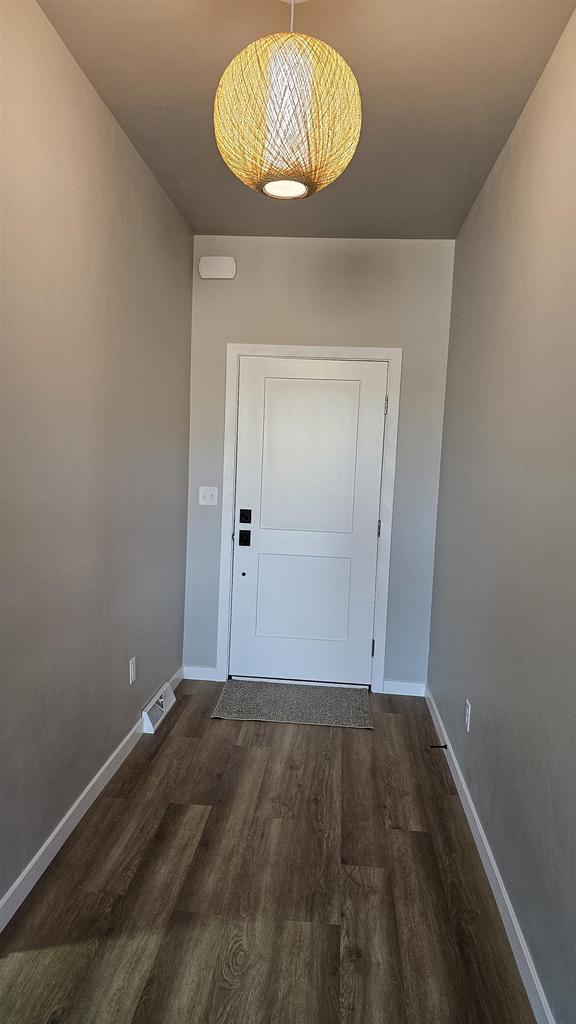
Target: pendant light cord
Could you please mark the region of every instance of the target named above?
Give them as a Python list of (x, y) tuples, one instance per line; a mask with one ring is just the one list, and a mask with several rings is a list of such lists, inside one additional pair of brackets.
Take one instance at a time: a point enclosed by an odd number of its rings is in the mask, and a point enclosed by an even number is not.
[(290, 32), (293, 33), (294, 29), (294, 6), (295, 0), (291, 0), (291, 9), (290, 28)]

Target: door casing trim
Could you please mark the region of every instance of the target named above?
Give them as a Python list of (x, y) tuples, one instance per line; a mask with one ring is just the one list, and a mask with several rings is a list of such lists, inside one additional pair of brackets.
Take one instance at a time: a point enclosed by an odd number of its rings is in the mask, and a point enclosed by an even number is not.
[(378, 545), (374, 614), (375, 651), (372, 663), (371, 687), (376, 692), (385, 693), (384, 673), (393, 504), (399, 412), (402, 348), (267, 345), (227, 343), (223, 472), (221, 513), (222, 517), (218, 609), (216, 680), (223, 681), (228, 678), (231, 614), (234, 516), (240, 357), (247, 356), (306, 359), (347, 360), (362, 362), (385, 362), (389, 363), (388, 382), (388, 404), (385, 426), (380, 501), (381, 534)]

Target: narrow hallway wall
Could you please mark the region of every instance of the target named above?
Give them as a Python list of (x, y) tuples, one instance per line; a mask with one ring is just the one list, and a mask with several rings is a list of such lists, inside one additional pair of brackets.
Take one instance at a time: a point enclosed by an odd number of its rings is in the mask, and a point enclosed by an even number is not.
[[(192, 237), (190, 232), (35, 2), (0, 3), (2, 100), (0, 213), (2, 217), (0, 435), (1, 728), (0, 751), (0, 896), (5, 892), (137, 720), (144, 704), (181, 664), (186, 531)], [(128, 661), (137, 656), (138, 679), (129, 687)]]
[[(429, 683), (558, 1024), (576, 1022), (576, 305), (576, 20), (574, 16), (457, 239), (439, 504), (431, 636)], [(471, 733), (464, 728), (464, 699), (472, 701)]]

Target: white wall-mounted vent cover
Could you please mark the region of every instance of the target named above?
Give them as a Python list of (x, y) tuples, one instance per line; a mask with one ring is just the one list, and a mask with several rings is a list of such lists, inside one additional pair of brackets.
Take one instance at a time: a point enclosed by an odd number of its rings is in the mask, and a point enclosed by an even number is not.
[(173, 690), (170, 684), (166, 683), (152, 699), (142, 712), (143, 728), (143, 733), (148, 734), (153, 734), (175, 704), (176, 700)]
[(236, 261), (234, 257), (228, 256), (202, 256), (199, 260), (199, 274), (201, 279), (207, 280), (211, 279), (228, 280), (234, 279), (236, 275)]

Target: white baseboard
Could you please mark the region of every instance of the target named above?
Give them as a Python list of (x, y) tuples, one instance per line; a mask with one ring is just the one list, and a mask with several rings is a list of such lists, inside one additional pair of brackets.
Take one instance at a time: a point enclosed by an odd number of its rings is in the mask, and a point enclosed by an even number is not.
[(167, 681), (167, 685), (171, 687), (174, 692), (182, 681), (184, 677), (183, 674), (183, 668), (184, 667), (180, 666), (170, 679)]
[(446, 754), (449, 767), (461, 801), (510, 942), (513, 953), (533, 1011), (538, 1024), (556, 1024), (550, 1007), (500, 872), (457, 759), (455, 755), (437, 706), (429, 689), (426, 688), (426, 699), (435, 725), (442, 742), (447, 744)]
[(208, 681), (223, 682), (226, 680), (220, 678), (217, 668), (213, 666), (209, 667), (199, 666), (183, 666), (182, 671), (184, 680), (201, 681)]
[(142, 719), (140, 718), (92, 779), (9, 889), (0, 900), (0, 931), (5, 927), (61, 848), (66, 840), (108, 782), (113, 776), (138, 741), (142, 733)]
[(426, 695), (426, 683), (422, 682), (414, 682), (385, 680), (378, 688), (373, 683), (372, 688), (374, 692), (392, 695), (422, 697)]
[[(8, 923), (61, 848), (74, 829), (135, 746), (143, 732), (143, 723), (141, 715), (138, 721), (124, 738), (95, 775), (6, 893), (0, 899), (0, 933)], [(167, 683), (174, 691), (183, 678), (183, 671), (181, 666)]]

